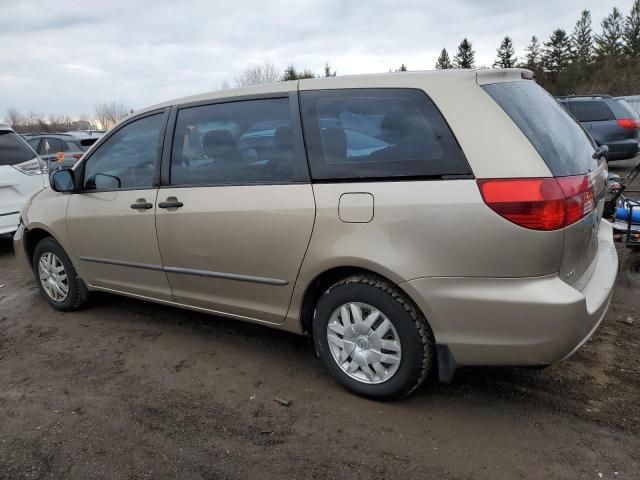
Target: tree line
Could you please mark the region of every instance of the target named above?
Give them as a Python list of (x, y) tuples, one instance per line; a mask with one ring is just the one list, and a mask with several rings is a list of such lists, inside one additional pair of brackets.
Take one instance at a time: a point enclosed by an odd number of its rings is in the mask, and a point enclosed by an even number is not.
[[(510, 68), (517, 67), (531, 69), (536, 76), (536, 80), (551, 93), (557, 95), (600, 93), (615, 95), (640, 94), (640, 0), (635, 0), (631, 9), (626, 16), (616, 7), (601, 21), (599, 33), (594, 33), (591, 12), (583, 9), (570, 34), (563, 28), (555, 29), (547, 41), (541, 42), (537, 36), (533, 35), (525, 49), (525, 54), (520, 59), (516, 55), (513, 40), (509, 35), (504, 37), (497, 49), (494, 63), (490, 66), (477, 66), (472, 42), (466, 37), (461, 41), (453, 58), (444, 47), (435, 63), (435, 69), (466, 68)], [(298, 70), (291, 64), (282, 73), (269, 60), (261, 63), (251, 65), (239, 76), (234, 79), (234, 86), (240, 87), (273, 82), (336, 75), (328, 62), (325, 66), (324, 74), (318, 75), (308, 69)], [(394, 72), (403, 72), (409, 70), (403, 62)], [(225, 82), (221, 88), (230, 88), (229, 84)]]
[(107, 129), (113, 126), (121, 119), (133, 111), (121, 103), (113, 102), (103, 102), (95, 105), (94, 110), (94, 116), (85, 115), (81, 115), (77, 120), (67, 115), (59, 115), (51, 114), (47, 116), (41, 113), (30, 112), (24, 115), (14, 108), (9, 108), (6, 113), (6, 120), (17, 133), (44, 133), (65, 132), (75, 130), (84, 130)]
[[(570, 33), (560, 27), (553, 31), (548, 40), (541, 43), (537, 36), (533, 35), (525, 49), (525, 56), (519, 59), (515, 56), (515, 47), (510, 36), (505, 36), (497, 49), (495, 61), (492, 66), (499, 68), (507, 68), (518, 67), (530, 69), (535, 73), (537, 81), (550, 92), (557, 95), (597, 93), (606, 93), (614, 95), (627, 95), (640, 93), (640, 0), (635, 0), (630, 11), (626, 16), (616, 7), (602, 20), (598, 34), (593, 31), (591, 11), (584, 9)], [(451, 60), (447, 49), (443, 48), (435, 64), (436, 69), (461, 68), (475, 68), (475, 52), (470, 41), (465, 37), (458, 47), (457, 52)]]
[[(306, 68), (301, 70), (290, 63), (283, 71), (278, 70), (276, 66), (268, 60), (264, 60), (263, 62), (250, 64), (242, 73), (234, 78), (233, 85), (236, 87), (243, 87), (283, 81), (306, 79), (310, 78), (329, 77), (336, 76), (337, 72), (332, 69), (331, 65), (327, 62), (322, 73), (317, 75), (312, 71)], [(221, 84), (221, 89), (227, 89), (232, 88), (228, 81)]]

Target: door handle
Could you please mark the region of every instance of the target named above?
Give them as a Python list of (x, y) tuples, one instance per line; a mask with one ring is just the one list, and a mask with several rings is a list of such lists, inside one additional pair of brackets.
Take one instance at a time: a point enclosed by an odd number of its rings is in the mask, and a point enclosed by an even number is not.
[(179, 208), (183, 206), (182, 202), (175, 200), (177, 201), (173, 201), (159, 202), (158, 205), (159, 208), (167, 209), (172, 208)]
[(138, 203), (134, 203), (129, 206), (133, 209), (144, 209), (144, 210), (153, 208), (153, 206), (151, 203), (145, 202), (136, 202)]

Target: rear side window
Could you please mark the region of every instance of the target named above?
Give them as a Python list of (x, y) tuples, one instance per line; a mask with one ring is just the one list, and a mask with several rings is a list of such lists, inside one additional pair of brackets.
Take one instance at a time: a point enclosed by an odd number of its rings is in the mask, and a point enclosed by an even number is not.
[(36, 157), (35, 153), (24, 140), (15, 133), (11, 131), (0, 131), (0, 166), (12, 165), (24, 162), (32, 159)]
[(463, 175), (468, 176), (472, 173), (458, 144), (439, 111), (423, 91), (410, 89), (348, 89), (344, 90), (310, 91), (301, 93), (301, 100), (304, 130), (313, 180), (342, 180), (388, 178), (435, 177)]
[(576, 119), (582, 122), (605, 121), (614, 120), (615, 116), (609, 107), (603, 102), (599, 100), (573, 100), (569, 102), (570, 109)]
[(513, 120), (538, 152), (554, 176), (565, 176), (585, 174), (597, 168), (597, 162), (592, 157), (594, 150), (593, 142), (583, 128), (541, 87), (531, 80), (520, 81), (489, 84), (482, 87)]

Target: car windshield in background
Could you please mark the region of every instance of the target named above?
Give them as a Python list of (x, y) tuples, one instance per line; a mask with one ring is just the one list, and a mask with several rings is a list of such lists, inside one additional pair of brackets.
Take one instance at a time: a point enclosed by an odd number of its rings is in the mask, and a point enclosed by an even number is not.
[(32, 159), (36, 157), (35, 153), (24, 140), (12, 131), (0, 131), (0, 165), (12, 165), (24, 162)]
[(598, 163), (592, 158), (594, 150), (594, 144), (579, 123), (572, 118), (544, 89), (531, 80), (489, 84), (482, 87), (500, 106), (511, 118), (526, 136), (545, 162), (554, 176), (567, 176), (585, 174), (596, 168)]

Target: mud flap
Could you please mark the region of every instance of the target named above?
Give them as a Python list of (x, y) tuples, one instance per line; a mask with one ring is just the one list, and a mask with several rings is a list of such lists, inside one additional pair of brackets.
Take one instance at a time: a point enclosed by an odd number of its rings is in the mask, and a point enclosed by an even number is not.
[(450, 383), (458, 367), (458, 366), (447, 345), (440, 344), (436, 344), (436, 349), (438, 372), (439, 381), (446, 384)]

